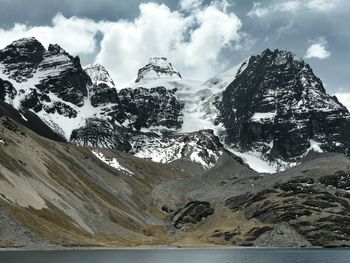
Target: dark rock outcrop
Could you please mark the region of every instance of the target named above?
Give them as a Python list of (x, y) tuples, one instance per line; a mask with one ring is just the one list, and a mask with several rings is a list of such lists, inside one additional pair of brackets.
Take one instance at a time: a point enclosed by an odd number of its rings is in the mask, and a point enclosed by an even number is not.
[(112, 88), (107, 85), (103, 83), (99, 83), (101, 84), (96, 85), (95, 84), (91, 90), (91, 95), (90, 97), (91, 105), (95, 107), (101, 106), (109, 104), (118, 104), (120, 103), (117, 91), (115, 88)]
[[(125, 114), (122, 115), (118, 114), (118, 121), (122, 123), (127, 120), (136, 130), (143, 128), (148, 128), (151, 126), (162, 126), (169, 128), (179, 129), (182, 125), (182, 111), (183, 105), (176, 99), (175, 94), (176, 90), (168, 90), (163, 87), (159, 87), (148, 89), (142, 87), (135, 89), (123, 89), (118, 93), (121, 111)], [(113, 112), (108, 115), (115, 117)]]
[(343, 190), (350, 190), (350, 172), (343, 171), (339, 171), (332, 175), (328, 175), (321, 177), (319, 181), (323, 184), (328, 186), (332, 186)]
[(8, 97), (8, 99), (13, 100), (17, 94), (17, 92), (16, 90), (10, 82), (0, 79), (0, 100), (5, 101)]
[(13, 42), (0, 51), (0, 62), (5, 65), (5, 73), (10, 75), (8, 76), (18, 82), (25, 81), (32, 76), (32, 72), (35, 71), (40, 62), (42, 62), (44, 55), (46, 51), (42, 44), (34, 38), (24, 38)]
[(95, 107), (111, 104), (119, 104), (119, 100), (116, 89), (115, 85), (108, 72), (102, 65), (98, 64), (88, 65), (88, 66), (84, 68), (85, 72), (88, 74), (92, 81), (93, 85), (89, 90), (91, 104)]
[[(81, 66), (79, 57), (73, 57), (70, 55), (58, 45), (50, 45), (44, 56), (44, 60), (38, 65), (38, 70), (42, 71), (47, 77), (41, 80), (39, 84), (35, 86), (41, 91), (45, 93), (52, 92), (64, 101), (70, 102), (78, 106), (82, 106), (84, 103), (84, 97), (88, 95), (87, 86), (92, 84), (91, 80), (82, 68)], [(52, 72), (53, 68), (55, 72)]]
[(262, 153), (268, 158), (275, 160), (280, 159), (290, 161), (297, 161), (315, 142), (323, 151), (333, 151), (347, 153), (350, 147), (350, 116), (348, 110), (334, 97), (327, 94), (320, 79), (315, 76), (309, 65), (289, 52), (275, 50), (275, 51), (266, 50), (261, 55), (251, 57), (236, 78), (226, 89), (223, 93), (222, 100), (218, 100), (216, 104), (220, 112), (217, 122), (223, 122), (227, 132), (226, 142), (245, 151), (254, 150)]
[(103, 148), (116, 149), (128, 152), (131, 150), (130, 137), (128, 130), (113, 123), (106, 120), (96, 119), (88, 119), (85, 126), (82, 127), (73, 131), (70, 138), (70, 141), (78, 145), (96, 147)]
[(209, 202), (198, 201), (195, 201), (187, 203), (185, 207), (176, 211), (174, 215), (172, 217), (173, 224), (175, 228), (182, 228), (187, 224), (195, 224), (201, 222), (201, 221), (214, 213), (214, 209), (211, 207)]
[[(316, 246), (324, 246), (327, 244), (340, 244), (350, 241), (350, 230), (348, 224), (350, 217), (350, 198), (349, 194), (345, 192), (348, 184), (347, 179), (349, 171), (340, 171), (332, 175), (322, 176), (318, 178), (301, 177), (292, 179), (275, 185), (273, 189), (266, 189), (254, 194), (247, 193), (229, 198), (225, 202), (225, 206), (229, 207), (234, 212), (240, 211), (243, 212), (247, 220), (258, 220), (264, 224), (276, 225), (287, 224), (291, 227), (299, 234), (307, 239), (312, 244)], [(257, 229), (258, 233), (251, 233), (252, 238), (246, 241), (254, 240), (261, 234), (259, 229)], [(265, 227), (260, 231), (271, 231), (272, 227)], [(332, 190), (329, 186), (335, 187)]]

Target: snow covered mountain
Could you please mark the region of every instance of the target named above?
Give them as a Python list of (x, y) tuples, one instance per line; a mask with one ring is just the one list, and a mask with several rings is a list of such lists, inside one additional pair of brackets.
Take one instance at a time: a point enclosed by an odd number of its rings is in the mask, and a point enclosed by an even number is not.
[(225, 90), (222, 97), (216, 104), (220, 112), (216, 121), (224, 125), (226, 132), (224, 140), (226, 144), (240, 152), (263, 156), (280, 168), (292, 165), (297, 162), (311, 150), (319, 152), (327, 151), (348, 153), (350, 142), (350, 116), (348, 110), (334, 97), (327, 94), (320, 79), (315, 76), (309, 65), (289, 52), (275, 50), (274, 51), (267, 50), (260, 55), (251, 57), (244, 69)]
[[(175, 97), (176, 89), (168, 89), (162, 85), (157, 85), (149, 88), (139, 87), (127, 88), (117, 91), (114, 83), (105, 69), (100, 65), (89, 65), (83, 70), (78, 57), (73, 57), (57, 45), (50, 45), (47, 51), (35, 38), (26, 38), (14, 42), (0, 52), (0, 98), (5, 102), (18, 110), (26, 109), (32, 111), (56, 133), (62, 136), (68, 141), (81, 145), (105, 148), (113, 148), (137, 154), (146, 142), (159, 141), (158, 149), (164, 148), (164, 143), (170, 143), (178, 150), (178, 144), (182, 145), (179, 151), (174, 149), (168, 149), (176, 156), (161, 159), (162, 163), (182, 157), (191, 160), (191, 152), (199, 153), (203, 151), (203, 159), (207, 154), (196, 138), (190, 152), (183, 149), (188, 143), (182, 143), (184, 138), (174, 133), (183, 126), (183, 104)], [(172, 77), (173, 80), (182, 78), (164, 58), (153, 58), (139, 74), (140, 80), (145, 81), (151, 79), (155, 72), (162, 77)], [(146, 157), (144, 152), (138, 154), (146, 158), (155, 159), (154, 155)], [(194, 160), (200, 163), (204, 163), (199, 156)], [(211, 141), (211, 133), (202, 133), (209, 136)], [(198, 141), (199, 148), (194, 147)], [(149, 155), (158, 153), (149, 152)], [(165, 139), (163, 134), (167, 134)]]
[(115, 87), (115, 85), (107, 70), (101, 65), (97, 63), (98, 64), (91, 64), (84, 67), (85, 72), (88, 74), (94, 84), (97, 86), (105, 85), (109, 87)]
[(80, 145), (123, 150), (136, 156), (159, 162), (167, 163), (182, 159), (200, 164), (205, 170), (213, 167), (224, 151), (239, 156), (254, 169), (263, 172), (272, 172), (284, 169), (297, 163), (310, 151), (334, 151), (348, 154), (350, 146), (349, 130), (350, 115), (346, 108), (333, 97), (326, 93), (321, 81), (317, 78), (307, 64), (289, 52), (267, 50), (260, 55), (250, 57), (235, 67), (204, 82), (184, 79), (166, 58), (151, 58), (149, 62), (139, 70), (135, 83), (129, 88), (116, 87), (107, 70), (100, 64), (88, 65), (83, 69), (78, 58), (70, 55), (58, 45), (50, 45), (47, 50), (34, 38), (26, 38), (14, 42), (0, 51), (0, 100), (12, 106), (20, 112), (29, 111), (36, 115), (57, 134), (63, 136), (67, 141)]
[(137, 78), (135, 82), (139, 82), (142, 80), (166, 79), (182, 79), (181, 75), (172, 65), (165, 57), (152, 57), (154, 58), (150, 58), (149, 62), (145, 66), (140, 69), (139, 69)]

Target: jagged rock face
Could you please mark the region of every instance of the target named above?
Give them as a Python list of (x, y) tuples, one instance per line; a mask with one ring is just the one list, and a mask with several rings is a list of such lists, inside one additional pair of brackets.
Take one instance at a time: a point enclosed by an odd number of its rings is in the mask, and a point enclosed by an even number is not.
[(130, 89), (130, 88), (121, 90), (118, 94), (120, 101), (120, 106), (124, 116), (119, 116), (119, 122), (124, 123), (122, 122), (128, 121), (132, 127), (139, 131), (142, 128), (148, 128), (152, 126), (163, 126), (166, 128), (170, 128), (179, 129), (182, 124), (182, 111), (183, 105), (176, 99), (175, 94), (176, 90), (168, 90), (163, 87), (158, 87), (149, 89), (144, 88)]
[(120, 102), (118, 97), (117, 90), (108, 86), (102, 83), (97, 85), (93, 85), (91, 89), (90, 90), (90, 99), (92, 106), (96, 107), (111, 104), (119, 104)]
[(210, 203), (205, 201), (195, 201), (188, 203), (184, 208), (180, 209), (173, 215), (171, 219), (172, 219), (174, 227), (178, 229), (182, 228), (187, 224), (195, 224), (200, 222), (214, 213), (214, 208), (210, 207)]
[(85, 126), (80, 128), (73, 131), (70, 139), (73, 143), (78, 145), (112, 149), (116, 149), (128, 152), (131, 150), (130, 140), (131, 138), (130, 134), (126, 128), (118, 126), (111, 122), (107, 120), (95, 119), (88, 119)]
[(7, 81), (0, 79), (0, 100), (6, 100), (8, 96), (8, 99), (14, 99), (17, 94), (17, 91), (16, 91), (11, 83)]
[(111, 103), (114, 104), (118, 104), (119, 100), (116, 89), (115, 85), (108, 72), (102, 65), (98, 64), (92, 64), (94, 65), (89, 65), (84, 68), (85, 72), (88, 74), (92, 81), (93, 85), (89, 90), (90, 99), (92, 106), (96, 107), (106, 105)]
[[(57, 45), (50, 45), (47, 51), (35, 38), (26, 38), (15, 41), (0, 51), (0, 68), (2, 72), (9, 80), (13, 80), (13, 85), (18, 87), (16, 91), (24, 96), (23, 104), (27, 106), (32, 106), (35, 111), (39, 111), (45, 107), (41, 101), (42, 97), (51, 92), (56, 96), (64, 101), (72, 103), (79, 106), (83, 105), (85, 96), (87, 96), (87, 86), (91, 84), (91, 80), (81, 67), (80, 62), (78, 57), (73, 57)], [(6, 92), (11, 94), (11, 91)], [(27, 103), (27, 97), (29, 100)]]
[(170, 163), (179, 159), (188, 160), (199, 164), (204, 168), (208, 169), (213, 167), (223, 152), (223, 146), (217, 136), (215, 136), (212, 130), (203, 130), (201, 131), (185, 134), (169, 134), (166, 136), (157, 136), (150, 134), (138, 136), (133, 146), (131, 153), (136, 156), (141, 158), (150, 159), (155, 162)]
[(34, 38), (24, 38), (16, 41), (6, 47), (0, 51), (0, 62), (4, 64), (5, 66), (4, 72), (9, 75), (9, 77), (19, 82), (26, 81), (26, 79), (32, 76), (32, 73), (43, 59), (43, 56), (45, 52), (45, 49), (40, 42), (39, 42)]
[[(29, 109), (36, 113), (40, 118), (56, 132), (72, 142), (81, 145), (119, 149), (127, 152), (131, 151), (131, 143), (142, 135), (142, 129), (163, 130), (170, 130), (174, 131), (180, 128), (182, 124), (182, 110), (183, 106), (175, 97), (175, 90), (168, 90), (164, 87), (125, 89), (118, 92), (106, 69), (99, 65), (90, 65), (83, 70), (78, 57), (74, 57), (57, 45), (50, 45), (47, 51), (34, 37), (14, 42), (1, 52), (3, 58), (0, 62), (0, 99), (18, 109)], [(168, 69), (172, 65), (156, 58), (151, 60), (152, 67), (160, 72)], [(20, 73), (19, 77), (15, 78)]]
[(81, 107), (84, 103), (84, 97), (87, 96), (87, 86), (92, 84), (90, 79), (81, 66), (80, 63), (79, 57), (73, 57), (57, 45), (50, 45), (44, 56), (44, 60), (39, 64), (38, 69), (44, 77), (36, 87), (41, 91), (45, 93), (52, 92), (65, 101), (70, 102)]
[[(214, 165), (223, 146), (218, 147), (211, 153), (205, 153), (204, 149), (211, 146), (203, 144), (198, 148), (198, 138), (204, 134), (200, 130), (209, 128), (215, 130), (215, 134), (236, 153), (247, 154), (251, 151), (263, 158), (265, 162), (272, 161), (274, 170), (296, 164), (310, 150), (348, 152), (350, 145), (350, 114), (334, 97), (327, 95), (321, 82), (313, 73), (310, 67), (291, 53), (267, 50), (261, 56), (254, 56), (232, 69), (204, 83), (182, 80), (180, 75), (166, 58), (152, 58), (146, 66), (140, 69), (136, 82), (132, 88), (117, 90), (112, 79), (104, 67), (98, 64), (82, 68), (78, 57), (73, 57), (57, 45), (50, 45), (47, 51), (35, 38), (17, 40), (0, 52), (0, 99), (18, 109), (30, 109), (58, 134), (80, 145), (90, 145), (121, 149), (144, 157), (163, 162), (170, 162), (180, 158), (193, 160), (208, 168)], [(202, 156), (197, 159), (190, 155), (199, 148)], [(167, 157), (154, 157), (154, 152), (167, 153)], [(205, 136), (204, 142), (213, 141), (210, 136)], [(138, 145), (143, 147), (145, 151), (135, 150)], [(187, 136), (188, 142), (180, 141)]]
[(97, 63), (98, 64), (91, 64), (84, 67), (85, 72), (88, 74), (92, 81), (92, 82), (98, 86), (100, 84), (105, 84), (110, 87), (115, 87), (115, 85), (107, 70), (101, 65)]
[(41, 103), (45, 101), (49, 102), (51, 101), (49, 97), (45, 94), (38, 93), (36, 89), (31, 89), (29, 93), (26, 95), (21, 104), (21, 105), (27, 109), (31, 109), (35, 111), (36, 113), (41, 111), (43, 108), (43, 104)]
[(227, 132), (226, 142), (244, 150), (253, 150), (258, 151), (273, 159), (281, 159), (293, 161), (307, 152), (313, 142), (317, 144), (322, 150), (347, 152), (349, 148), (350, 136), (349, 132), (350, 126), (350, 116), (348, 110), (333, 97), (326, 93), (321, 81), (314, 74), (310, 66), (290, 53), (277, 50), (273, 52), (267, 50), (260, 55), (251, 57), (246, 68), (234, 80), (223, 93), (222, 100), (216, 103), (220, 112), (217, 122), (223, 122)]
[(155, 57), (150, 59), (148, 64), (143, 67), (144, 68), (139, 69), (137, 78), (135, 82), (139, 82), (142, 80), (154, 79), (163, 78), (176, 78), (174, 79), (182, 78), (180, 73), (174, 68), (170, 62), (168, 62), (167, 58), (161, 57)]

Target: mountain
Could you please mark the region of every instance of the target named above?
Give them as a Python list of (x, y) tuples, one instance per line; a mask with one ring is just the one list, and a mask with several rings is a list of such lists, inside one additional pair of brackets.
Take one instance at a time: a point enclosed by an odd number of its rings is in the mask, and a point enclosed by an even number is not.
[[(188, 247), (221, 245), (232, 246), (267, 246), (308, 247), (316, 246), (337, 247), (350, 245), (350, 197), (348, 192), (350, 183), (350, 159), (342, 154), (327, 153), (308, 155), (299, 165), (281, 173), (261, 175), (243, 164), (227, 151), (223, 151), (211, 169), (203, 170), (195, 163), (185, 160), (162, 164), (134, 157), (126, 153), (114, 150), (78, 146), (54, 141), (40, 136), (8, 117), (4, 116), (0, 118), (0, 229), (0, 246), (7, 247), (55, 248), (59, 247), (104, 246), (115, 247), (155, 245), (182, 246)], [(201, 144), (204, 149), (213, 151), (214, 142), (210, 145)], [(201, 141), (200, 137), (194, 135), (197, 140)]]
[[(147, 64), (139, 70), (135, 83), (129, 88), (116, 87), (108, 72), (102, 65), (94, 64), (82, 68), (78, 57), (73, 57), (57, 45), (50, 45), (47, 50), (34, 38), (17, 40), (0, 51), (0, 98), (15, 108), (33, 111), (48, 126), (58, 135), (73, 143), (80, 145), (117, 149), (153, 160), (172, 161), (183, 158), (197, 162), (205, 167), (213, 166), (202, 159), (190, 158), (188, 154), (177, 154), (187, 150), (180, 148), (182, 133), (195, 140), (190, 142), (198, 146), (192, 153), (202, 149), (191, 134), (203, 135), (202, 130), (212, 129), (222, 145), (215, 153), (216, 157), (224, 149), (240, 157), (254, 169), (261, 172), (274, 172), (296, 165), (310, 151), (340, 152), (348, 154), (349, 145), (349, 112), (336, 98), (327, 94), (319, 78), (315, 76), (310, 66), (290, 52), (265, 50), (261, 55), (251, 57), (224, 73), (203, 82), (184, 79), (165, 57), (152, 57)], [(174, 155), (158, 159), (158, 154), (145, 149), (160, 150), (165, 149)], [(207, 138), (209, 144), (212, 139), (210, 134)]]
[(315, 76), (309, 65), (289, 52), (275, 50), (274, 51), (267, 50), (260, 55), (251, 57), (240, 74), (229, 84), (216, 104), (220, 112), (216, 121), (223, 124), (226, 129), (225, 142), (230, 147), (243, 152), (253, 152), (260, 153), (266, 158), (274, 162), (278, 165), (289, 165), (297, 162), (311, 150), (319, 152), (325, 151), (330, 152), (342, 152), (348, 154), (350, 143), (350, 115), (347, 109), (333, 96), (327, 94), (320, 79)]
[[(16, 40), (0, 52), (0, 77), (1, 83), (0, 90), (4, 101), (18, 110), (22, 109), (31, 110), (57, 134), (68, 141), (82, 145), (117, 149), (137, 154), (141, 145), (146, 141), (151, 141), (155, 138), (163, 143), (158, 145), (159, 149), (164, 147), (164, 143), (180, 138), (172, 132), (179, 130), (183, 123), (183, 104), (175, 96), (176, 88), (168, 89), (161, 85), (148, 88), (141, 87), (121, 89), (117, 91), (114, 83), (105, 68), (100, 65), (90, 65), (83, 69), (78, 58), (70, 55), (57, 45), (50, 45), (47, 51), (35, 38)], [(139, 73), (139, 77), (142, 81), (149, 80), (154, 72), (163, 77), (167, 76), (173, 79), (180, 79), (180, 75), (165, 58), (153, 58)], [(173, 160), (183, 157), (177, 154), (169, 159)], [(163, 131), (168, 134), (166, 138), (162, 138)], [(194, 159), (201, 163), (200, 158)], [(194, 148), (194, 152), (201, 151)], [(151, 155), (144, 158), (153, 158)], [(20, 72), (20, 76), (15, 72)]]
[(149, 62), (145, 66), (140, 69), (139, 69), (137, 78), (135, 82), (145, 81), (149, 80), (160, 79), (177, 79), (182, 78), (180, 73), (174, 68), (170, 62), (168, 62), (167, 58), (163, 57), (154, 57), (149, 60)]
[(88, 74), (95, 86), (102, 86), (115, 87), (115, 85), (107, 70), (101, 65), (97, 63), (98, 64), (91, 64), (84, 67), (85, 72)]
[(82, 67), (78, 57), (74, 57), (57, 45), (51, 45), (46, 49), (34, 37), (15, 41), (0, 51), (0, 246), (20, 247), (93, 246), (128, 246), (151, 245), (196, 246), (229, 245), (240, 246), (350, 246), (350, 205), (349, 112), (336, 98), (327, 94), (320, 79), (316, 77), (309, 65), (289, 52), (265, 50), (262, 54), (250, 57), (231, 69), (204, 82), (186, 79), (164, 58), (152, 58), (139, 72), (135, 82), (129, 88), (118, 87), (102, 65), (94, 64)]

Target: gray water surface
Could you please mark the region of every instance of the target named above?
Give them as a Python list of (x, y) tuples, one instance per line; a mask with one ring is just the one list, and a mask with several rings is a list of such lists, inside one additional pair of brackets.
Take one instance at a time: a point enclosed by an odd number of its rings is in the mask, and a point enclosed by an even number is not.
[(0, 252), (0, 263), (63, 263), (214, 263), (218, 262), (223, 263), (315, 263), (350, 263), (350, 249), (119, 249), (117, 250), (78, 250), (44, 251), (4, 251)]

